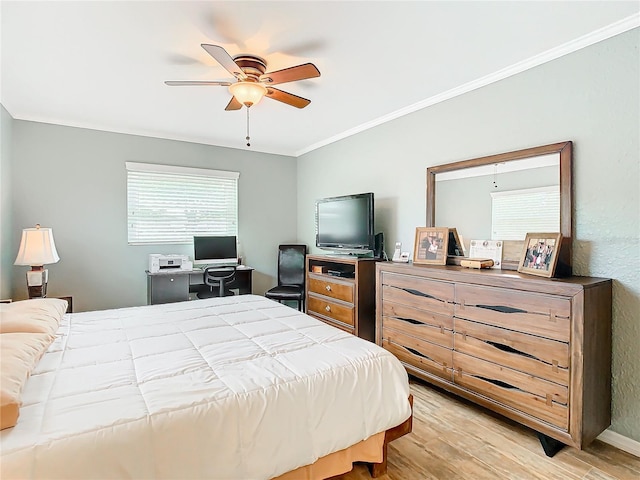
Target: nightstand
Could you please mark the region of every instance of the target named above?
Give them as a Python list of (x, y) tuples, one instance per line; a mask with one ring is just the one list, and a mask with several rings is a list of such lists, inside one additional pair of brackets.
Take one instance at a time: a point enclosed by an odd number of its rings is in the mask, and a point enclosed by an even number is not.
[[(68, 302), (68, 305), (66, 313), (72, 313), (72, 296), (62, 296), (58, 297), (49, 297), (52, 298), (57, 298), (65, 300)], [(0, 299), (0, 303), (12, 303), (12, 299)]]
[(68, 302), (68, 305), (66, 313), (71, 313), (73, 312), (72, 305), (72, 296), (57, 296), (55, 297), (49, 297), (52, 298), (56, 298), (60, 299), (65, 300)]

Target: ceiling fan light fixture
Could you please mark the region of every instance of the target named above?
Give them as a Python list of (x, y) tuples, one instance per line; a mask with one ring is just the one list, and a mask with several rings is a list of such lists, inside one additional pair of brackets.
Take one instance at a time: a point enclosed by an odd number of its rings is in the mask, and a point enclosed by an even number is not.
[(262, 84), (255, 82), (240, 81), (242, 82), (232, 83), (228, 88), (231, 93), (236, 99), (239, 102), (248, 107), (257, 104), (267, 92), (267, 88)]

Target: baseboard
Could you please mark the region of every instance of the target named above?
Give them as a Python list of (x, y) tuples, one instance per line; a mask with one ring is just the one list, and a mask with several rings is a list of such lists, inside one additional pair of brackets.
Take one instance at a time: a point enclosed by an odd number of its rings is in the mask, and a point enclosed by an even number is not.
[(608, 429), (598, 436), (597, 439), (601, 441), (617, 448), (635, 456), (640, 457), (640, 442), (639, 442)]

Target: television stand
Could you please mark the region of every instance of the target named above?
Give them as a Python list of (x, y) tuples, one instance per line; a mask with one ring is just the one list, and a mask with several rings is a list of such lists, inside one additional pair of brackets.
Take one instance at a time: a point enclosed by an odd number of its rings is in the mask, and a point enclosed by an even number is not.
[(324, 256), (330, 257), (345, 258), (343, 257), (352, 258), (374, 258), (373, 251), (361, 252), (345, 252), (335, 251)]
[(361, 258), (350, 254), (334, 255), (306, 255), (306, 313), (328, 324), (370, 341), (375, 341), (375, 267), (377, 259), (370, 257)]
[(331, 276), (333, 276), (345, 278), (354, 278), (355, 274), (355, 272), (346, 271), (334, 270), (327, 270), (327, 274)]

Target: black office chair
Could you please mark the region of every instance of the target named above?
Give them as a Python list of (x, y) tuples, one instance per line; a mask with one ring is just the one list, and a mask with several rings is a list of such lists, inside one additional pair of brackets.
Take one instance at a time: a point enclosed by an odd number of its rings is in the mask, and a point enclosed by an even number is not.
[(204, 271), (204, 284), (208, 287), (200, 291), (196, 294), (197, 298), (202, 299), (206, 298), (230, 296), (235, 294), (230, 288), (235, 280), (236, 266), (209, 266)]
[(265, 292), (266, 297), (280, 302), (285, 301), (296, 301), (298, 310), (304, 311), (305, 286), (305, 259), (307, 251), (307, 246), (298, 244), (287, 244), (283, 245), (279, 245), (278, 258), (278, 285)]

